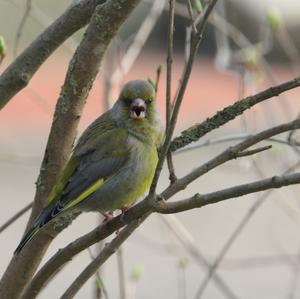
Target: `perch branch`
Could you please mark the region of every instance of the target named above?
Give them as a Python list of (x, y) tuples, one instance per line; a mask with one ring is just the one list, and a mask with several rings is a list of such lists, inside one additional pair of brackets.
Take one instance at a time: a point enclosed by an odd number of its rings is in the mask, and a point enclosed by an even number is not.
[(212, 117), (199, 124), (194, 125), (181, 133), (181, 136), (175, 138), (172, 142), (170, 147), (171, 151), (175, 151), (199, 139), (211, 131), (217, 128), (234, 119), (241, 114), (246, 110), (263, 101), (271, 98), (291, 89), (295, 88), (300, 86), (300, 77), (297, 77), (294, 79), (275, 86), (269, 88), (259, 93), (252, 96), (249, 96), (225, 108), (221, 111), (216, 114)]
[[(28, 227), (34, 219), (42, 207), (50, 191), (66, 161), (71, 151), (75, 136), (78, 123), (88, 94), (98, 70), (105, 51), (111, 40), (115, 35), (122, 24), (134, 8), (138, 4), (139, 0), (109, 0), (102, 5), (98, 5), (95, 10), (92, 17), (83, 39), (77, 49), (71, 61), (61, 93), (57, 103), (53, 122), (39, 176), (34, 204)], [(45, 230), (38, 235), (18, 256), (14, 256), (9, 265), (2, 279), (0, 286), (0, 297), (13, 299), (19, 297), (28, 281), (31, 279), (42, 257), (53, 238), (58, 232), (52, 230), (50, 231)], [(15, 271), (16, 267), (23, 270), (21, 275), (15, 276)], [(14, 281), (14, 288), (7, 288), (11, 281)], [(79, 5), (86, 2), (79, 1), (75, 6)], [(84, 10), (77, 13), (84, 15)]]

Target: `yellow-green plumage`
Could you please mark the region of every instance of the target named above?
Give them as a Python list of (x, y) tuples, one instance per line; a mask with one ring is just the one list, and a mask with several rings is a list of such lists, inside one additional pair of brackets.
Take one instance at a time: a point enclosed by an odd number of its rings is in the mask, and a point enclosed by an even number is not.
[(79, 163), (79, 159), (75, 157), (71, 157), (64, 169), (63, 174), (62, 174), (57, 182), (52, 189), (47, 199), (47, 202), (48, 204), (56, 198), (62, 191), (64, 187), (68, 181), (70, 177), (78, 166)]
[(161, 128), (155, 103), (155, 92), (153, 86), (146, 81), (136, 80), (126, 84), (113, 108), (105, 113), (93, 122), (81, 136), (62, 174), (49, 195), (47, 201), (47, 205), (36, 219), (32, 227), (23, 238), (15, 252), (20, 252), (25, 245), (45, 224), (66, 213), (76, 213), (86, 211), (98, 211), (103, 213), (125, 208), (131, 205), (148, 190), (151, 184), (158, 160), (157, 149), (161, 142), (162, 135)]

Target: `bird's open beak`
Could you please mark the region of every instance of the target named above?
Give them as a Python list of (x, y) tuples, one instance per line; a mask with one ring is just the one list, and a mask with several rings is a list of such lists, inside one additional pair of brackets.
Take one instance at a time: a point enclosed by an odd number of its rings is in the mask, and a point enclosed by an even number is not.
[(130, 107), (130, 117), (133, 119), (144, 119), (146, 115), (146, 109), (147, 107), (145, 101), (142, 99), (138, 98), (134, 100), (133, 101)]

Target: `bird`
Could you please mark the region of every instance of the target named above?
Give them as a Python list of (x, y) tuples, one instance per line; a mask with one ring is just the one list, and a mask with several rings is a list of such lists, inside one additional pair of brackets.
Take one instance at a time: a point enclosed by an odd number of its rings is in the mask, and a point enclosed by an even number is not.
[(14, 253), (19, 254), (24, 247), (44, 225), (66, 215), (76, 215), (84, 212), (97, 211), (105, 215), (119, 209), (126, 209), (131, 206), (141, 197), (145, 194), (150, 187), (155, 171), (158, 160), (158, 150), (163, 138), (162, 129), (158, 109), (156, 103), (156, 90), (150, 82), (142, 80), (133, 80), (124, 85), (117, 100), (111, 108), (91, 123), (78, 140), (62, 173), (49, 194), (46, 205), (34, 221), (32, 226), (24, 235)]

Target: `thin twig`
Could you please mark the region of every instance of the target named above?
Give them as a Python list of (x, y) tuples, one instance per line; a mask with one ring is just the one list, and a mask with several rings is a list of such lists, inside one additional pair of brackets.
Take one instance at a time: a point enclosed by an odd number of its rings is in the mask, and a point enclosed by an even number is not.
[[(212, 145), (216, 145), (221, 143), (225, 143), (233, 141), (237, 141), (244, 140), (252, 136), (252, 135), (247, 133), (243, 133), (241, 134), (236, 134), (218, 138), (214, 139), (209, 139), (198, 144), (197, 144), (180, 149), (173, 154), (176, 155), (184, 153), (185, 153), (192, 150), (201, 149), (202, 147), (206, 147)], [(296, 146), (295, 145), (286, 140), (272, 137), (274, 138), (268, 138), (264, 140), (267, 141), (277, 143), (280, 145), (292, 146)]]
[(221, 111), (215, 114), (213, 117), (209, 118), (200, 124), (197, 124), (183, 131), (180, 136), (175, 138), (172, 142), (170, 147), (172, 151), (176, 151), (179, 148), (181, 148), (199, 139), (208, 133), (217, 128), (234, 119), (248, 109), (261, 102), (271, 98), (280, 94), (288, 90), (293, 89), (300, 86), (300, 77), (296, 77), (295, 79), (285, 82), (276, 86), (271, 87), (263, 91), (252, 96), (249, 96), (225, 108)]
[[(228, 148), (224, 151), (207, 162), (200, 166), (196, 168), (188, 174), (181, 178), (177, 180), (176, 184), (169, 186), (161, 195), (163, 199), (168, 198), (179, 191), (184, 189), (185, 187), (196, 179), (205, 174), (211, 170), (222, 164), (235, 158), (237, 153), (241, 152), (259, 142), (266, 139), (278, 134), (292, 130), (296, 128), (300, 128), (300, 119), (293, 120), (294, 121), (273, 127), (256, 134), (241, 142), (235, 145)], [(165, 202), (157, 203), (152, 203), (156, 211), (162, 212), (170, 211), (169, 208), (175, 208), (183, 207), (187, 202), (181, 201), (182, 202), (163, 203)]]
[[(27, 225), (27, 230), (43, 206), (52, 187), (56, 181), (70, 154), (73, 145), (77, 127), (88, 94), (96, 75), (105, 52), (110, 42), (129, 15), (138, 4), (140, 0), (130, 0), (124, 1), (108, 0), (102, 5), (97, 5), (85, 34), (70, 63), (60, 96), (58, 100), (44, 157), (40, 170), (40, 174), (37, 183), (37, 189), (30, 219)], [(2, 278), (0, 286), (0, 298), (19, 298), (34, 274), (47, 248), (53, 239), (68, 223), (57, 230), (50, 227), (37, 235), (19, 255), (12, 258)], [(29, 56), (36, 54), (35, 42), (21, 54), (15, 62), (23, 65), (24, 54), (26, 57), (26, 73), (29, 69), (32, 76), (32, 64), (39, 67), (50, 54), (66, 36), (66, 32), (72, 31), (75, 27), (64, 29), (62, 24), (67, 22), (78, 28), (82, 23), (74, 25), (74, 10), (69, 21), (63, 18), (64, 22), (60, 19), (60, 26), (58, 32), (64, 32), (64, 34), (52, 32), (54, 24), (46, 29), (52, 31), (47, 36), (53, 43), (49, 42), (45, 36), (45, 42), (36, 42), (42, 47), (37, 50), (41, 55), (33, 56), (32, 61), (25, 54), (31, 49)], [(69, 15), (73, 7), (82, 18), (81, 23), (87, 14), (86, 1), (76, 1), (65, 14)], [(0, 101), (5, 104), (8, 98), (0, 91), (1, 96)], [(15, 276), (16, 268), (22, 268), (22, 275)], [(0, 90), (8, 86), (1, 81), (4, 74), (0, 78)], [(15, 85), (9, 90), (15, 93), (18, 89)], [(10, 285), (13, 279), (14, 287), (9, 288), (4, 286)], [(43, 50), (45, 43), (50, 49)], [(58, 41), (54, 38), (59, 37), (63, 39)], [(116, 1), (119, 5), (116, 10)], [(15, 84), (14, 78), (11, 83)], [(16, 69), (14, 64), (14, 73)]]
[(167, 61), (166, 82), (166, 133), (169, 129), (170, 123), (172, 110), (171, 109), (171, 97), (172, 75), (173, 53), (173, 45), (174, 23), (174, 16), (175, 4), (175, 0), (169, 0), (169, 14), (168, 35), (168, 50)]
[[(210, 280), (216, 273), (217, 269), (224, 258), (226, 254), (240, 235), (253, 216), (271, 194), (275, 190), (269, 190), (257, 199), (247, 212), (240, 222), (238, 224), (234, 230), (221, 249), (210, 268), (206, 276), (202, 282), (194, 298), (195, 299), (201, 298)], [(282, 175), (286, 175), (297, 169), (300, 165), (300, 161), (285, 171)]]
[(14, 59), (15, 59), (18, 53), (18, 48), (21, 36), (22, 36), (23, 30), (26, 22), (30, 14), (32, 2), (32, 0), (26, 0), (26, 3), (24, 13), (22, 17), (19, 25), (17, 31), (15, 38), (13, 50), (13, 55)]
[(267, 145), (269, 146), (260, 147), (253, 150), (244, 151), (237, 153), (237, 156), (235, 157), (239, 158), (252, 155), (268, 150), (272, 148), (272, 145)]
[(119, 247), (116, 252), (117, 262), (118, 271), (119, 283), (120, 295), (120, 299), (126, 299), (126, 288), (125, 277), (124, 264), (124, 260), (122, 247)]
[[(64, 264), (75, 255), (93, 244), (102, 240), (116, 230), (147, 213), (151, 213), (153, 208), (149, 208), (149, 197), (137, 204), (123, 214), (122, 219), (118, 216), (104, 226), (103, 225), (97, 228), (86, 235), (73, 242), (55, 254), (40, 270), (33, 279), (24, 296), (23, 294), (24, 299), (32, 298), (33, 294), (38, 293), (52, 275), (58, 268), (61, 269)], [(180, 179), (177, 180), (175, 184), (168, 186), (160, 195), (160, 197), (166, 200), (185, 188), (190, 183), (200, 176), (231, 159), (235, 156), (232, 154), (234, 150), (238, 152), (244, 150), (265, 139), (270, 138), (274, 135), (294, 129), (299, 126), (300, 128), (300, 121), (296, 119), (296, 121), (278, 126), (250, 137), (218, 155), (200, 167), (197, 168), (189, 174)]]
[[(239, 29), (234, 26), (227, 20), (217, 13), (214, 13), (213, 18), (210, 19), (209, 22), (224, 34), (229, 36), (236, 45), (242, 49), (248, 48), (249, 49), (254, 49), (257, 47), (250, 42), (250, 41)], [(278, 85), (277, 81), (274, 76), (269, 64), (263, 56), (265, 54), (260, 51), (257, 61), (257, 65), (264, 73), (269, 80), (272, 85)], [(288, 119), (290, 118), (291, 114), (291, 109), (288, 104), (284, 95), (281, 96), (285, 103), (279, 103), (282, 109), (285, 113)], [(189, 17), (183, 4), (178, 3), (176, 13), (184, 17)], [(260, 48), (261, 46), (259, 43), (258, 47)]]
[(295, 299), (298, 297), (297, 294), (297, 290), (299, 277), (300, 271), (300, 252), (298, 251), (297, 259), (295, 264), (293, 265), (292, 266), (292, 277), (291, 281), (290, 288), (287, 298), (290, 299)]
[[(34, 3), (31, 3), (30, 17), (43, 27), (46, 28), (55, 20), (48, 15), (37, 5), (33, 2)], [(75, 37), (70, 36), (67, 40), (63, 42), (62, 47), (67, 49), (68, 51), (69, 52), (73, 54), (75, 51), (78, 44), (78, 42), (73, 38)], [(9, 3), (15, 6), (18, 10), (22, 8), (21, 3), (16, 0), (5, 0)]]
[(300, 182), (300, 173), (289, 174), (291, 175), (274, 176), (263, 180), (253, 181), (255, 182), (235, 186), (210, 193), (201, 195), (202, 194), (195, 194), (194, 196), (175, 202), (168, 203), (168, 205), (161, 205), (161, 207), (157, 209), (158, 212), (168, 214), (181, 212), (186, 210), (190, 210), (194, 208), (200, 208), (207, 205), (212, 204), (232, 198), (239, 197), (249, 194), (263, 191), (275, 188), (279, 188), (290, 185), (299, 184)]
[(22, 216), (29, 210), (32, 208), (33, 202), (31, 202), (19, 211), (4, 223), (0, 226), (0, 233), (1, 233), (8, 227), (18, 219)]
[(14, 95), (26, 86), (34, 74), (49, 56), (70, 36), (79, 29), (85, 26), (89, 21), (97, 5), (102, 4), (104, 0), (89, 1), (87, 0), (81, 0), (71, 4), (67, 10), (48, 27), (37, 37), (1, 75), (0, 78), (0, 109), (2, 109)]
[(173, 161), (172, 153), (169, 151), (168, 150), (167, 157), (167, 162), (169, 173), (169, 179), (171, 184), (174, 184), (176, 182), (177, 178), (176, 174), (175, 173), (175, 169)]
[(97, 257), (86, 267), (74, 281), (66, 291), (61, 297), (61, 299), (70, 299), (74, 297), (74, 296), (84, 284), (111, 255), (115, 253), (115, 252), (119, 247), (131, 234), (146, 218), (148, 216), (145, 216), (140, 219), (132, 221), (129, 225), (124, 228), (110, 243), (105, 246), (105, 247)]
[[(177, 239), (183, 246), (195, 261), (202, 268), (210, 268), (210, 265), (205, 258), (198, 247), (192, 235), (186, 227), (179, 221), (175, 215), (160, 215), (160, 218), (167, 226)], [(232, 291), (219, 275), (214, 277), (214, 281), (216, 284), (227, 298), (238, 298), (236, 294)]]
[(121, 62), (121, 66), (114, 72), (111, 79), (114, 85), (121, 80), (121, 79), (128, 71), (136, 60), (155, 25), (158, 19), (164, 10), (165, 2), (167, 0), (156, 0), (151, 2), (153, 3), (150, 10), (135, 36), (133, 41), (130, 47), (126, 52)]
[(130, 70), (134, 64), (142, 50), (144, 46), (155, 26), (164, 9), (165, 4), (166, 0), (155, 0), (152, 4), (150, 11), (145, 18), (140, 26), (133, 39), (128, 49), (126, 49), (125, 53), (122, 58), (119, 65), (106, 80), (110, 86), (110, 92), (107, 96), (110, 103), (113, 98), (112, 94), (116, 87), (121, 83), (125, 76)]
[(157, 185), (158, 179), (160, 175), (164, 162), (166, 156), (170, 147), (171, 141), (177, 120), (180, 108), (191, 72), (192, 68), (197, 52), (199, 46), (202, 39), (202, 35), (207, 23), (207, 21), (214, 7), (218, 0), (211, 0), (207, 5), (198, 19), (197, 28), (197, 32), (191, 42), (191, 49), (189, 57), (184, 69), (179, 90), (176, 97), (168, 131), (166, 134), (164, 143), (161, 149), (159, 159), (154, 176), (150, 190), (149, 195), (149, 201), (153, 202), (155, 192)]
[[(174, 23), (175, 0), (169, 0), (169, 14), (168, 37), (168, 50), (167, 61), (166, 84), (166, 135), (168, 131), (169, 130), (172, 111), (171, 100), (172, 73), (173, 53), (173, 45)], [(175, 170), (172, 157), (172, 153), (168, 150), (167, 157), (167, 163), (169, 171), (169, 178), (172, 184), (175, 182), (177, 178), (176, 177)]]
[[(100, 275), (100, 271), (98, 269), (95, 274), (96, 286), (97, 295), (98, 294), (100, 294), (100, 296), (97, 297), (101, 299), (101, 294), (103, 294), (105, 299), (109, 299), (108, 293), (104, 285)], [(88, 252), (91, 259), (92, 260), (96, 259), (95, 258), (93, 253), (92, 252), (91, 248), (88, 248)]]
[(198, 32), (197, 31), (197, 30), (196, 26), (194, 22), (195, 22), (194, 18), (192, 5), (190, 0), (186, 0), (186, 2), (187, 8), (191, 23), (191, 27), (192, 27), (194, 33)]
[[(234, 26), (219, 14), (215, 13), (214, 18), (210, 20), (214, 26), (224, 34), (226, 34), (242, 49), (243, 53), (245, 49), (249, 49), (256, 50), (257, 56), (257, 61), (256, 65), (261, 69), (269, 80), (272, 85), (277, 85), (278, 83), (273, 74), (271, 67), (267, 61), (264, 56), (266, 54), (261, 48), (261, 42), (257, 46), (252, 44), (248, 38), (236, 27)], [(282, 109), (285, 113), (288, 119), (291, 117), (291, 110), (288, 104), (284, 95), (281, 96), (285, 103), (279, 103)]]

